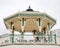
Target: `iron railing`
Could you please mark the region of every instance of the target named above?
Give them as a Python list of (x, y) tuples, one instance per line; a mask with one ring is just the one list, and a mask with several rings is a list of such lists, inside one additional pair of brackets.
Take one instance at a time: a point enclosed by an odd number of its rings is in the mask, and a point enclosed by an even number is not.
[(8, 35), (4, 35), (0, 36), (0, 45), (11, 44), (18, 44), (16, 43), (21, 44), (56, 44), (56, 35), (48, 36), (50, 35), (39, 36), (41, 35), (26, 35), (14, 34), (15, 35), (10, 34)]

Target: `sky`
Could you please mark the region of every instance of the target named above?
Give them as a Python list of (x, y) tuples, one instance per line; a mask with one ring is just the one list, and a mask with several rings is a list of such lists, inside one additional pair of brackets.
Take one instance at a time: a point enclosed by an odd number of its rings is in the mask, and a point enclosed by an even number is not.
[(45, 12), (46, 13), (56, 20), (56, 24), (55, 25), (52, 29), (53, 30), (60, 29), (60, 0), (0, 0), (0, 34), (10, 33), (9, 32), (9, 30), (7, 30), (4, 24), (4, 18), (5, 18), (17, 12), (21, 12), (26, 10), (29, 6), (29, 4), (34, 11)]

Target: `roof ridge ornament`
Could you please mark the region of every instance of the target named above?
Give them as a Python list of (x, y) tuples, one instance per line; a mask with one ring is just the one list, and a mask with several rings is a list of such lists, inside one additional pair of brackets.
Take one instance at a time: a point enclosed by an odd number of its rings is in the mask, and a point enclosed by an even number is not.
[(29, 8), (25, 11), (33, 11), (33, 9), (31, 9), (30, 5)]

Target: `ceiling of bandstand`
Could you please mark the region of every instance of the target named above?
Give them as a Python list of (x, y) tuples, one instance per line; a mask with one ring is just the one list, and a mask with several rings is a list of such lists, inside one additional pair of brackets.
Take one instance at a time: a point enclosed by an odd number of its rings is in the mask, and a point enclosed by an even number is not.
[[(41, 24), (41, 30), (43, 31), (44, 26), (47, 30), (47, 24), (50, 23), (51, 29), (56, 23), (48, 18), (47, 18), (43, 16), (16, 16), (18, 17), (14, 17), (10, 19), (10, 17), (8, 17), (8, 20), (4, 21), (5, 24), (7, 29), (10, 29), (10, 24), (12, 21), (14, 28), (14, 30), (17, 31), (22, 32), (22, 18), (24, 18), (24, 32), (32, 32), (34, 30), (39, 31), (38, 19), (40, 18), (42, 23)], [(6, 17), (5, 19), (7, 19)], [(30, 12), (30, 14), (31, 14), (31, 13)]]

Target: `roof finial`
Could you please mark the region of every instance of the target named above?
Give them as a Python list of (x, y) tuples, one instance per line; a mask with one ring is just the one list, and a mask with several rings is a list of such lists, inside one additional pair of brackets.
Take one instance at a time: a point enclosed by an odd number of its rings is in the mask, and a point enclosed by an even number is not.
[(33, 9), (31, 9), (30, 5), (29, 8), (25, 11), (33, 11)]
[(31, 9), (30, 5), (29, 8), (30, 9)]

